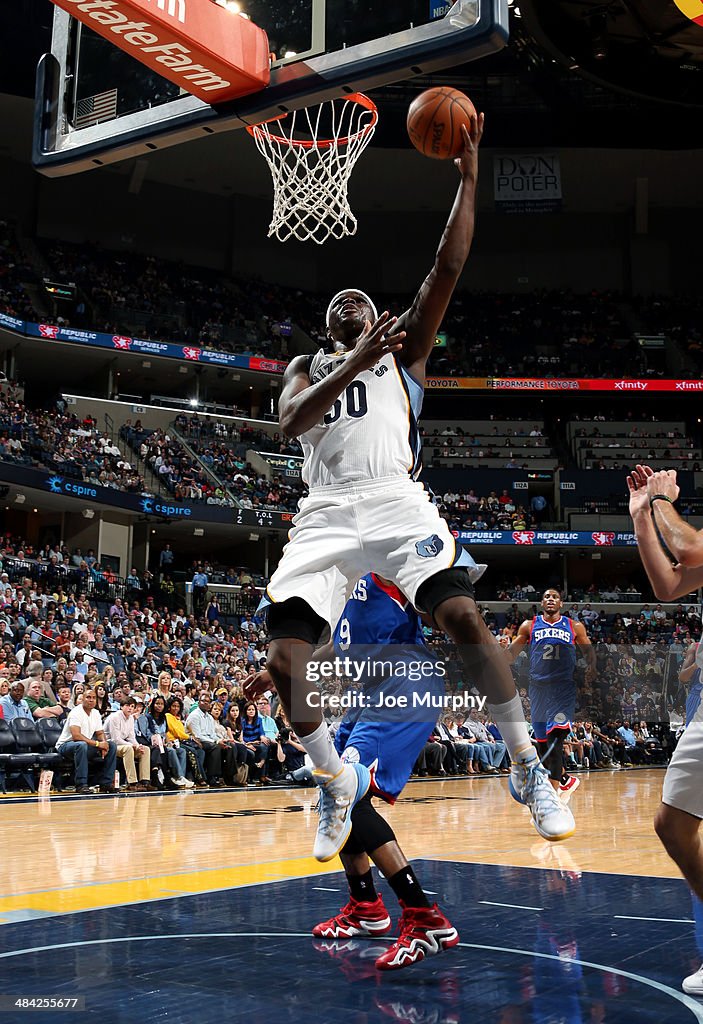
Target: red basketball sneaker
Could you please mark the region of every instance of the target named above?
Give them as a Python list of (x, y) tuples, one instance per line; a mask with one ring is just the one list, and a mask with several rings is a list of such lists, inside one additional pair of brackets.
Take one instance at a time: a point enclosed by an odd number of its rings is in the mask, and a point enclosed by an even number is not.
[(376, 968), (380, 970), (397, 970), (411, 965), (458, 944), (459, 938), (457, 931), (435, 903), (431, 908), (418, 908), (404, 907), (399, 924), (399, 937), (376, 961)]
[(350, 897), (349, 903), (334, 917), (315, 926), (312, 932), (313, 936), (320, 938), (346, 938), (362, 935), (383, 935), (391, 929), (391, 919), (380, 895), (374, 902), (362, 902)]

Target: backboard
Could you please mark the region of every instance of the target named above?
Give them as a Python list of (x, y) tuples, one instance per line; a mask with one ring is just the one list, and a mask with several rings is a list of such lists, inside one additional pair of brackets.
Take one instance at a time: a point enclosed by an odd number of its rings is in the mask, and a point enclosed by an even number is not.
[[(225, 0), (232, 17), (249, 17), (267, 32), (273, 60), (269, 87), (232, 102), (212, 106), (181, 90), (99, 36), (65, 12), (55, 7), (51, 53), (43, 55), (37, 70), (33, 163), (41, 172), (53, 176), (71, 174), (217, 132), (241, 128), (323, 100), (458, 65), (503, 48), (508, 36), (507, 0), (411, 0), (394, 3), (369, 0)], [(206, 3), (214, 0), (182, 0), (189, 3)]]

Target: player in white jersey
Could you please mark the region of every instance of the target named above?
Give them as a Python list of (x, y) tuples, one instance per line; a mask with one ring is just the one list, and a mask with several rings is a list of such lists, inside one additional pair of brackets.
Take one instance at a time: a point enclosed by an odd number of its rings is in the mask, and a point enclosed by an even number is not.
[(368, 770), (357, 764), (343, 766), (318, 711), (311, 710), (313, 685), (305, 682), (305, 663), (326, 625), (334, 626), (357, 580), (371, 570), (394, 583), (415, 607), (428, 614), (461, 647), (470, 678), (487, 693), (491, 712), (513, 757), (514, 789), (529, 807), (542, 835), (560, 840), (574, 831), (573, 816), (557, 799), (531, 743), (512, 676), (473, 599), (473, 583), (484, 571), (456, 542), (427, 492), (418, 481), (421, 445), (417, 421), (424, 392), (426, 366), (438, 330), (467, 257), (473, 236), (479, 144), (484, 122), (481, 114), (464, 133), (463, 151), (455, 161), (461, 180), (432, 268), (409, 309), (399, 317), (378, 313), (369, 296), (357, 289), (345, 289), (334, 296), (327, 309), (327, 332), (333, 351), (297, 357), (288, 366), (279, 403), (281, 431), (301, 439), (309, 496), (302, 501), (283, 556), (267, 587), (268, 619), (271, 642), (267, 666), (294, 728), (315, 765), (321, 790), (321, 817), (314, 853), (322, 861), (334, 857), (350, 835), (352, 809), (369, 787)]
[[(627, 479), (630, 496), (629, 506), (641, 559), (658, 601), (675, 601), (703, 586), (703, 531), (697, 531), (681, 518), (674, 505), (679, 493), (675, 471), (654, 472), (649, 466), (638, 466)], [(700, 823), (703, 818), (703, 705), (701, 703), (680, 739), (665, 775), (661, 804), (655, 817), (655, 829), (670, 857), (674, 860), (699, 900), (703, 900), (703, 849), (700, 836)], [(684, 980), (683, 987), (688, 994), (703, 996), (703, 966), (697, 972)], [(695, 664), (703, 671), (703, 644), (698, 644)], [(659, 537), (677, 563), (672, 562), (663, 549)]]

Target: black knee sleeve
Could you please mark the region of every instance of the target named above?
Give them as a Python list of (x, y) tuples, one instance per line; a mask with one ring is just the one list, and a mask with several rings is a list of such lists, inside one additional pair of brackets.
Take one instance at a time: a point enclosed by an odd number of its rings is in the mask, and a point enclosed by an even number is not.
[(316, 644), (327, 624), (303, 599), (295, 597), (277, 604), (273, 604), (267, 608), (267, 627), (271, 639), (296, 639), (304, 641), (312, 645)]
[(459, 596), (474, 598), (474, 588), (469, 578), (467, 569), (462, 567), (454, 567), (440, 571), (421, 584), (416, 594), (415, 607), (434, 618), (435, 611), (440, 604), (449, 598)]
[(539, 741), (538, 746), (540, 757), (544, 766), (548, 772), (550, 777), (554, 781), (561, 781), (563, 774), (563, 747), (566, 737), (566, 731), (559, 729), (551, 733), (546, 741)]
[(396, 839), (393, 830), (386, 820), (381, 816), (371, 802), (371, 798), (368, 793), (362, 800), (357, 803), (352, 812), (352, 831), (341, 852), (351, 854), (365, 853), (369, 855), (380, 847)]

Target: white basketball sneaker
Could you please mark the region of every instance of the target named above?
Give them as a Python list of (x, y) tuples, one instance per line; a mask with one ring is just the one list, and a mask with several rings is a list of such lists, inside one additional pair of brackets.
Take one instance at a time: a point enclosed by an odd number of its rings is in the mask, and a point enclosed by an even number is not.
[(370, 784), (370, 773), (367, 767), (358, 763), (345, 763), (336, 775), (314, 770), (313, 779), (320, 789), (318, 808), (320, 818), (312, 855), (322, 863), (333, 859), (343, 847), (351, 831), (351, 814), (355, 805), (366, 793)]
[(560, 799), (550, 782), (548, 774), (535, 751), (524, 753), (520, 760), (512, 762), (510, 776), (508, 782), (510, 793), (516, 801), (529, 807), (536, 830), (543, 838), (552, 841), (562, 840), (572, 835), (575, 830), (575, 822), (572, 812)]
[(682, 983), (682, 989), (687, 994), (699, 997), (703, 997), (703, 966), (697, 971), (684, 979)]

